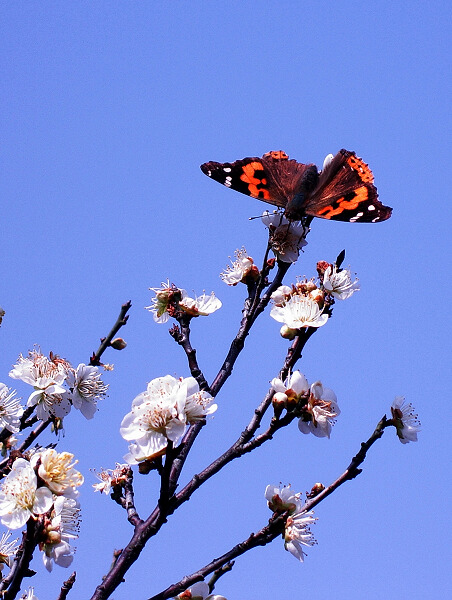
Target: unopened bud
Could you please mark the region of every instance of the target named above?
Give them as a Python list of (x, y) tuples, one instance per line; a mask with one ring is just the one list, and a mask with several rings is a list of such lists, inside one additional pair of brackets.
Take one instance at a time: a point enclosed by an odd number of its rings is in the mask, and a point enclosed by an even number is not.
[(317, 483), (316, 482), (309, 493), (307, 493), (307, 499), (311, 499), (315, 497), (322, 492), (325, 488), (325, 486), (321, 483)]
[(311, 299), (322, 307), (324, 302), (324, 295), (323, 291), (319, 289), (315, 289), (308, 294)]
[(306, 291), (308, 292), (312, 292), (312, 291), (317, 289), (317, 285), (311, 280), (310, 280), (306, 282)]
[(123, 338), (118, 338), (120, 337), (113, 339), (110, 345), (113, 348), (117, 350), (123, 350), (125, 347), (126, 349), (127, 344)]
[(267, 260), (267, 265), (269, 269), (273, 269), (276, 263), (276, 259), (275, 258), (271, 258)]
[(326, 261), (319, 261), (316, 266), (316, 268), (320, 278), (323, 279), (324, 274), (327, 269), (332, 265)]
[(253, 264), (247, 273), (245, 277), (245, 280), (252, 281), (257, 281), (260, 275), (260, 274), (259, 270), (257, 266)]
[(298, 330), (296, 329), (289, 328), (287, 325), (283, 325), (280, 330), (280, 334), (284, 339), (293, 340), (296, 336), (298, 334)]

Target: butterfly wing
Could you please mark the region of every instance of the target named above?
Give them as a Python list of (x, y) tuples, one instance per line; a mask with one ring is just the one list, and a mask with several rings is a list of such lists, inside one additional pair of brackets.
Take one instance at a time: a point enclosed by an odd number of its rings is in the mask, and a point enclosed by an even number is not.
[(208, 176), (229, 188), (279, 207), (285, 207), (297, 191), (299, 184), (306, 170), (314, 165), (306, 165), (290, 159), (283, 151), (273, 151), (265, 154), (262, 158), (250, 157), (230, 163), (207, 162), (201, 165), (201, 170)]
[(392, 208), (383, 205), (378, 199), (377, 190), (373, 183), (374, 179), (372, 172), (366, 163), (353, 152), (341, 149), (320, 174), (317, 185), (307, 197), (303, 209), (306, 214), (327, 219), (351, 222), (378, 222), (386, 220), (391, 216)]

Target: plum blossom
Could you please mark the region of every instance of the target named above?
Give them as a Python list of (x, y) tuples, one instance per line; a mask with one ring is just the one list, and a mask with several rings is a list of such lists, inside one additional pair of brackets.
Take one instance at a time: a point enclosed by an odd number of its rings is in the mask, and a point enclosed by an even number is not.
[(335, 299), (343, 300), (347, 299), (360, 289), (358, 279), (352, 282), (350, 270), (346, 269), (338, 270), (336, 265), (330, 265), (326, 270), (323, 276), (323, 286), (327, 292), (333, 295)]
[(13, 559), (19, 547), (18, 538), (12, 541), (8, 541), (11, 536), (13, 534), (9, 531), (3, 533), (0, 539), (0, 572), (2, 571), (5, 564), (10, 567), (12, 566)]
[(340, 410), (337, 404), (337, 398), (334, 392), (328, 388), (324, 388), (321, 382), (318, 381), (311, 385), (310, 394), (307, 405), (304, 410), (305, 411), (298, 423), (299, 430), (305, 434), (311, 433), (318, 437), (329, 437), (336, 418), (340, 414)]
[(272, 249), (278, 259), (284, 262), (293, 263), (297, 261), (300, 249), (307, 245), (305, 237), (310, 230), (299, 221), (290, 221), (280, 213), (276, 212), (272, 213), (265, 211), (262, 216), (262, 221), (270, 232), (270, 241)]
[(324, 313), (317, 302), (307, 297), (299, 295), (292, 295), (282, 306), (274, 305), (270, 312), (270, 316), (279, 322), (283, 323), (290, 329), (295, 330), (306, 327), (319, 327), (324, 325), (328, 319), (328, 315)]
[(120, 433), (125, 440), (132, 442), (129, 447), (129, 454), (125, 456), (126, 463), (133, 464), (162, 455), (165, 451), (169, 439), (175, 445), (183, 434), (188, 423), (195, 422), (214, 412), (216, 405), (211, 405), (212, 399), (208, 392), (200, 391), (196, 381), (193, 377), (177, 379), (168, 375), (153, 380), (147, 385), (147, 390), (136, 397), (132, 404), (132, 410), (124, 418), (121, 424)]
[(77, 488), (83, 484), (84, 479), (81, 473), (73, 467), (78, 461), (74, 460), (74, 455), (68, 452), (64, 452), (58, 453), (55, 449), (49, 449), (41, 450), (33, 454), (30, 463), (34, 469), (37, 467), (37, 473), (51, 491), (56, 495), (71, 498), (76, 498), (79, 494)]
[(17, 433), (20, 429), (20, 420), (23, 414), (23, 408), (20, 403), (20, 399), (15, 397), (16, 392), (7, 387), (4, 383), (0, 383), (0, 429), (6, 429), (13, 433)]
[(104, 384), (101, 379), (101, 375), (97, 367), (80, 363), (76, 370), (70, 370), (67, 376), (67, 383), (71, 392), (71, 398), (73, 406), (80, 411), (88, 419), (92, 419), (97, 409), (97, 400), (101, 399), (105, 396), (108, 389), (108, 385)]
[(22, 458), (17, 458), (14, 462), (11, 470), (4, 480), (0, 488), (0, 519), (3, 524), (11, 529), (17, 529), (23, 527), (30, 517), (34, 515), (46, 513), (51, 507), (53, 503), (53, 497), (51, 491), (46, 487), (37, 487), (37, 478), (34, 469), (28, 461)]
[(290, 484), (286, 486), (279, 487), (272, 485), (267, 485), (265, 492), (265, 498), (267, 499), (269, 508), (274, 512), (281, 513), (288, 511), (291, 514), (301, 510), (302, 505), (301, 500), (301, 493), (293, 493)]
[(74, 539), (78, 538), (80, 526), (80, 507), (76, 500), (60, 496), (55, 501), (50, 518), (46, 519), (39, 548), (43, 553), (43, 561), (46, 568), (50, 573), (53, 567), (53, 562), (62, 567), (67, 567), (72, 563), (75, 550), (71, 546), (69, 542)]
[(248, 255), (246, 250), (243, 246), (242, 249), (237, 249), (235, 252), (236, 260), (231, 262), (232, 266), (227, 266), (225, 270), (220, 273), (221, 278), (228, 286), (235, 286), (240, 282), (244, 282), (250, 273), (258, 275), (258, 270), (254, 263), (253, 259)]
[(308, 526), (317, 520), (313, 516), (313, 511), (307, 512), (303, 511), (301, 497), (301, 493), (293, 493), (290, 485), (286, 486), (280, 488), (272, 485), (268, 485), (265, 492), (265, 498), (267, 499), (269, 507), (272, 511), (281, 514), (287, 512), (289, 513), (285, 524), (285, 529), (283, 534), (285, 549), (288, 551), (302, 562), (304, 558), (304, 553), (301, 546), (311, 546), (316, 543)]
[(71, 366), (67, 361), (50, 353), (50, 360), (37, 349), (30, 351), (27, 357), (19, 356), (18, 362), (9, 373), (10, 377), (21, 380), (33, 386), (34, 390), (30, 395), (27, 402), (27, 407), (36, 406), (36, 414), (39, 419), (44, 421), (51, 417), (56, 417), (61, 419), (70, 412), (71, 404), (67, 395), (67, 391), (63, 386)]
[(178, 288), (174, 284), (170, 284), (169, 278), (166, 283), (162, 282), (160, 288), (148, 288), (155, 293), (155, 297), (151, 299), (151, 305), (145, 308), (153, 314), (154, 321), (158, 323), (166, 323), (172, 314), (175, 305), (183, 297), (187, 295), (186, 291)]
[(207, 296), (204, 292), (200, 297), (191, 298), (185, 295), (179, 302), (179, 307), (185, 312), (194, 317), (201, 316), (208, 316), (223, 306), (221, 302), (212, 291), (211, 294)]
[(285, 527), (284, 536), (284, 543), (285, 549), (301, 562), (303, 562), (305, 554), (303, 550), (302, 546), (312, 546), (317, 543), (309, 527), (312, 524), (316, 521), (313, 511), (304, 512), (300, 511), (288, 516)]
[(27, 591), (23, 593), (22, 597), (21, 595), (21, 600), (38, 600), (37, 596), (34, 593), (34, 588), (32, 585)]
[(189, 588), (177, 596), (175, 600), (227, 600), (224, 596), (214, 594), (210, 594), (209, 585), (203, 581), (194, 584)]
[(124, 483), (128, 476), (130, 468), (129, 465), (116, 463), (116, 467), (113, 469), (104, 469), (97, 473), (94, 469), (93, 471), (100, 482), (93, 485), (94, 490), (107, 495), (110, 493), (111, 488)]
[(296, 370), (285, 379), (284, 383), (280, 378), (275, 378), (271, 381), (271, 385), (275, 392), (272, 402), (285, 407), (292, 406), (296, 406), (300, 399), (308, 394), (309, 390), (309, 385), (304, 375), (300, 373), (300, 371)]
[(394, 424), (396, 428), (399, 439), (401, 443), (405, 444), (411, 441), (417, 441), (417, 434), (420, 430), (420, 422), (412, 404), (405, 402), (405, 398), (402, 396), (397, 396), (392, 404), (391, 409)]

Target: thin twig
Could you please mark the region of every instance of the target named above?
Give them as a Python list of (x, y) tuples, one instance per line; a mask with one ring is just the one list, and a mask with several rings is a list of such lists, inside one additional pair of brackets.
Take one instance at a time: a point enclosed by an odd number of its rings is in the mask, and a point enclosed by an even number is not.
[(98, 349), (92, 356), (90, 360), (90, 365), (95, 366), (100, 366), (101, 364), (100, 359), (105, 350), (109, 347), (118, 330), (126, 324), (129, 317), (127, 314), (128, 310), (132, 307), (131, 301), (128, 301), (122, 305), (119, 315), (115, 324), (111, 330), (107, 337), (101, 339), (101, 343)]
[(63, 584), (59, 595), (57, 599), (58, 600), (66, 600), (67, 596), (69, 592), (72, 588), (75, 582), (76, 578), (76, 572), (74, 571), (70, 576)]

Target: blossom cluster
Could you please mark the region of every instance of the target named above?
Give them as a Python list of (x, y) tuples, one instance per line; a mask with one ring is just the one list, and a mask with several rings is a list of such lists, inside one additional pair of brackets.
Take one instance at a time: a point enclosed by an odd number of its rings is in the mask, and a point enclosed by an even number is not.
[(313, 511), (304, 511), (300, 493), (293, 493), (290, 485), (285, 486), (280, 488), (272, 485), (268, 485), (265, 492), (265, 498), (267, 499), (269, 507), (274, 513), (288, 513), (283, 534), (285, 549), (303, 563), (305, 554), (302, 547), (303, 546), (309, 547), (314, 545), (316, 541), (311, 532), (309, 526), (316, 521)]
[(192, 317), (207, 316), (222, 307), (221, 301), (217, 298), (213, 291), (210, 295), (204, 294), (191, 298), (184, 289), (178, 288), (167, 280), (167, 282), (162, 282), (160, 288), (149, 288), (156, 294), (151, 300), (151, 305), (145, 308), (153, 314), (154, 321), (158, 323), (166, 323), (170, 317), (177, 317), (178, 314), (187, 314)]
[(284, 408), (288, 410), (296, 410), (300, 415), (298, 423), (299, 430), (305, 434), (311, 433), (317, 437), (330, 437), (332, 428), (340, 411), (335, 393), (330, 389), (323, 386), (321, 382), (317, 381), (310, 386), (305, 376), (297, 370), (288, 376), (285, 381), (275, 377), (270, 384), (275, 391), (273, 398), (273, 404), (275, 412), (279, 412)]
[(346, 269), (339, 270), (337, 266), (321, 261), (317, 266), (320, 278), (319, 286), (315, 283), (314, 279), (306, 280), (301, 280), (291, 286), (283, 285), (276, 289), (271, 296), (273, 306), (269, 314), (277, 321), (283, 323), (280, 334), (287, 339), (292, 339), (297, 335), (299, 330), (306, 327), (312, 327), (317, 328), (327, 323), (330, 314), (329, 310), (335, 299), (344, 300), (348, 298), (359, 289), (358, 280), (352, 281), (350, 271)]
[(124, 458), (128, 464), (137, 464), (146, 460), (150, 460), (164, 454), (169, 440), (175, 445), (184, 434), (187, 424), (193, 424), (203, 419), (217, 410), (217, 405), (213, 403), (213, 397), (207, 392), (199, 389), (199, 385), (193, 377), (177, 379), (169, 375), (154, 379), (148, 383), (146, 391), (139, 394), (132, 402), (132, 409), (124, 418), (121, 424), (120, 431), (123, 438), (130, 442), (129, 452)]
[[(0, 522), (10, 529), (21, 529), (30, 518), (34, 520), (40, 519), (42, 526), (40, 530), (39, 547), (43, 554), (43, 561), (46, 568), (51, 572), (54, 563), (67, 568), (72, 562), (74, 549), (69, 543), (78, 536), (80, 517), (80, 508), (77, 499), (79, 495), (78, 489), (85, 479), (75, 468), (74, 456), (67, 452), (59, 453), (51, 448), (30, 451), (26, 456), (15, 458), (10, 471), (0, 486)], [(9, 535), (5, 534), (0, 541), (0, 562), (10, 566), (12, 558), (17, 550), (16, 544), (9, 542)]]
[[(92, 419), (97, 409), (97, 401), (106, 395), (108, 387), (102, 380), (98, 368), (90, 365), (80, 364), (74, 369), (68, 361), (50, 353), (50, 357), (43, 355), (39, 349), (33, 349), (25, 357), (21, 355), (9, 374), (11, 378), (25, 382), (34, 388), (27, 401), (27, 408), (36, 407), (36, 415), (38, 419), (43, 421), (54, 417), (61, 419), (67, 415), (73, 406), (77, 409), (88, 419)], [(23, 409), (4, 384), (0, 384), (0, 424), (14, 433), (18, 431)]]

